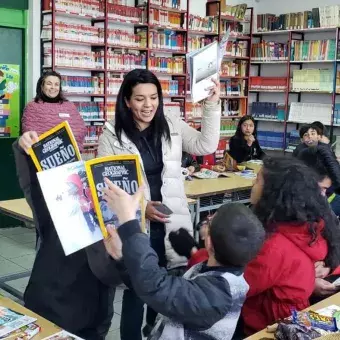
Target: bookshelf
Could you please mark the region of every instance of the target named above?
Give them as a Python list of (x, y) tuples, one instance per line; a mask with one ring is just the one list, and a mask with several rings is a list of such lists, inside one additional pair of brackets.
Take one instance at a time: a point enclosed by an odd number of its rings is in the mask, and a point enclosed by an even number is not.
[[(339, 62), (339, 27), (316, 27), (279, 30), (253, 33), (254, 42), (251, 53), (251, 62), (252, 66), (249, 91), (251, 104), (249, 110), (256, 120), (260, 133), (259, 140), (262, 136), (262, 145), (271, 149), (288, 152), (292, 152), (299, 138), (296, 132), (301, 125), (319, 120), (328, 126), (331, 138), (334, 134), (334, 129), (338, 120), (339, 105), (337, 101), (340, 86), (338, 66)], [(270, 91), (254, 88), (253, 84), (262, 84), (268, 82), (272, 78), (283, 87), (278, 92), (278, 84), (271, 84)], [(274, 141), (280, 141), (277, 147), (269, 147)], [(278, 123), (275, 128), (271, 127), (273, 122)], [(263, 109), (257, 107), (256, 104), (263, 105)], [(277, 104), (274, 109), (270, 104)]]
[[(248, 87), (250, 64), (250, 49), (252, 37), (253, 8), (227, 7), (219, 0), (206, 0), (205, 17), (195, 14), (197, 3), (193, 0), (42, 0), (42, 21), (41, 32), (42, 70), (51, 69), (61, 73), (65, 95), (76, 104), (88, 128), (88, 135), (85, 142), (90, 157), (95, 155), (99, 136), (106, 120), (112, 119), (114, 115), (116, 97), (125, 74), (134, 68), (143, 68), (151, 70), (160, 80), (163, 91), (165, 112), (179, 114), (185, 120), (199, 127), (202, 114), (201, 104), (193, 104), (190, 100), (189, 80), (185, 62), (185, 54), (192, 50), (202, 47), (215, 40), (220, 40), (229, 26), (232, 30), (232, 40), (228, 47), (228, 54), (223, 61), (223, 72), (221, 76), (222, 90), (221, 103), (224, 116), (222, 120), (221, 139), (226, 141), (235, 129), (235, 119), (247, 113), (248, 99)], [(245, 11), (245, 17), (240, 17), (241, 10)]]

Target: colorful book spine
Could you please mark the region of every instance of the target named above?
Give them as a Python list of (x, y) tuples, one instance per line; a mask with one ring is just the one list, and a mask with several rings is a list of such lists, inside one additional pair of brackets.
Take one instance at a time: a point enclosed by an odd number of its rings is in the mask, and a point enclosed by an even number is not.
[(249, 87), (250, 90), (254, 90), (275, 91), (285, 91), (287, 88), (287, 78), (285, 77), (259, 77), (261, 76), (255, 77), (255, 76), (250, 78)]
[(183, 57), (162, 57), (150, 56), (149, 59), (149, 70), (151, 71), (164, 73), (168, 73), (183, 74), (185, 71), (185, 58)]
[(221, 82), (221, 96), (244, 96), (245, 90), (245, 84), (246, 84), (244, 80), (236, 80), (228, 79), (226, 80)]
[(101, 126), (86, 126), (87, 131), (85, 136), (84, 143), (87, 144), (94, 144), (98, 143), (99, 137), (101, 134), (103, 130), (103, 127)]
[(164, 26), (172, 28), (183, 28), (184, 20), (183, 22), (182, 14), (165, 10), (164, 10), (152, 8), (150, 10), (150, 17), (149, 15), (151, 25), (157, 25)]
[(103, 102), (73, 102), (76, 106), (78, 111), (82, 117), (86, 122), (86, 120), (103, 119), (104, 117), (104, 106)]
[(291, 61), (331, 61), (335, 60), (336, 54), (336, 42), (334, 38), (330, 40), (321, 40), (299, 41), (293, 40), (291, 47)]
[(105, 75), (101, 74), (98, 76), (87, 77), (81, 76), (74, 76), (62, 75), (62, 81), (61, 85), (64, 93), (68, 93), (70, 94), (74, 93), (95, 94), (104, 94), (104, 76)]
[(214, 41), (218, 39), (217, 38), (207, 37), (192, 36), (188, 37), (188, 50), (189, 52), (192, 51), (199, 49), (207, 45), (208, 45)]
[(245, 77), (246, 75), (247, 66), (247, 62), (243, 61), (227, 61), (223, 60), (221, 66), (221, 76), (226, 76), (237, 77), (235, 76), (241, 77)]
[(189, 30), (193, 30), (202, 32), (217, 33), (218, 27), (218, 17), (214, 16), (209, 16), (203, 17), (196, 15), (191, 14), (189, 15), (189, 19), (188, 26)]
[(251, 114), (254, 118), (270, 120), (278, 120), (283, 121), (285, 117), (285, 106), (283, 103), (263, 102), (252, 102), (251, 105)]
[(331, 92), (333, 91), (333, 70), (329, 69), (304, 69), (300, 70), (294, 70), (292, 80), (291, 86), (291, 90), (297, 92), (303, 91), (308, 92)]
[(145, 23), (147, 18), (146, 7), (133, 7), (119, 4), (113, 3), (107, 3), (108, 17), (111, 21), (111, 19), (115, 21), (135, 23)]
[(107, 32), (107, 39), (108, 44), (124, 46), (129, 47), (133, 47), (146, 48), (146, 32), (144, 31), (145, 38), (144, 36), (143, 38), (143, 31), (139, 31), (139, 32), (135, 34), (131, 32), (118, 29), (108, 29)]
[(228, 41), (226, 48), (226, 56), (246, 57), (248, 57), (248, 42), (246, 41)]
[(179, 33), (171, 30), (157, 31), (152, 31), (152, 29), (149, 33), (149, 48), (154, 49), (164, 49), (177, 51), (181, 51), (185, 52), (185, 37), (183, 33)]
[(283, 43), (279, 43), (270, 41), (263, 41), (259, 43), (252, 44), (251, 53), (251, 58), (255, 61), (284, 61), (288, 60), (288, 45)]
[(107, 55), (107, 64), (108, 70), (115, 70), (120, 71), (118, 70), (129, 71), (138, 68), (146, 69), (146, 52), (132, 51), (127, 53), (120, 50), (109, 49)]

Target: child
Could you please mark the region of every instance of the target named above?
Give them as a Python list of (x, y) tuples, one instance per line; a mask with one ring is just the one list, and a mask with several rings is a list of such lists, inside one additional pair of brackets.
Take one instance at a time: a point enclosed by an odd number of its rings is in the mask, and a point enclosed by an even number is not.
[(258, 140), (256, 138), (255, 121), (253, 117), (246, 115), (240, 119), (237, 128), (235, 135), (230, 139), (229, 148), (229, 153), (232, 158), (236, 160), (237, 163), (242, 163), (254, 159), (262, 159), (265, 155), (259, 144)]
[(190, 154), (186, 152), (182, 152), (182, 165), (181, 163), (182, 168), (186, 168), (188, 171), (190, 176), (194, 173), (200, 171), (200, 166), (194, 158)]
[(142, 196), (143, 187), (132, 197), (109, 181), (105, 180), (108, 188), (104, 190), (105, 198), (112, 209), (116, 211), (121, 225), (117, 230), (108, 228), (111, 237), (105, 241), (107, 251), (115, 260), (119, 260), (123, 257), (124, 263), (129, 273), (132, 284), (139, 297), (155, 310), (163, 315), (153, 330), (149, 339), (179, 340), (208, 338), (230, 340), (234, 333), (244, 299), (249, 287), (243, 278), (243, 268), (257, 253), (263, 243), (265, 235), (262, 225), (248, 208), (241, 204), (225, 205), (219, 208), (212, 221), (205, 239), (205, 246), (209, 255), (208, 261), (193, 267), (182, 277), (174, 277), (169, 275), (165, 269), (159, 267), (157, 255), (150, 246), (148, 237), (140, 229), (136, 216), (136, 212)]
[(315, 121), (310, 125), (318, 127), (321, 133), (321, 135), (319, 141), (323, 143), (328, 144), (330, 143), (330, 141), (327, 135), (327, 128), (319, 121)]

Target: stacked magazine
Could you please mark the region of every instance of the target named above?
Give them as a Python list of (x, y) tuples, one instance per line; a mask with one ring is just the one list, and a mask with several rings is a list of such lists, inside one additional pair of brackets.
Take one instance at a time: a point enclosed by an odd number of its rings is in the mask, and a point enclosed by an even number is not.
[[(107, 224), (118, 226), (119, 221), (115, 212), (111, 211), (107, 203), (103, 198), (104, 178), (108, 179), (130, 194), (134, 194), (141, 184), (142, 177), (140, 163), (138, 155), (125, 155), (105, 157), (87, 161), (82, 161), (73, 135), (68, 123), (64, 122), (39, 137), (39, 142), (33, 145), (30, 150), (30, 154), (38, 171), (37, 174), (41, 189), (55, 227), (62, 245), (64, 252), (68, 255), (97, 242), (108, 236), (106, 228)], [(142, 203), (137, 215), (143, 231), (145, 227), (144, 217), (142, 212)]]

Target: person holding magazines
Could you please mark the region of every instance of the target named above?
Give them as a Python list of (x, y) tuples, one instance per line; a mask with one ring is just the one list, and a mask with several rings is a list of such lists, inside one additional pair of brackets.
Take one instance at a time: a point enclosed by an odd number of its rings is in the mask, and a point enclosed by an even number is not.
[(26, 106), (22, 123), (24, 133), (13, 145), (18, 177), (21, 188), (32, 211), (39, 241), (36, 257), (29, 282), (24, 295), (24, 302), (26, 307), (70, 332), (82, 338), (90, 340), (103, 340), (109, 330), (113, 313), (114, 287), (120, 283), (120, 278), (113, 262), (107, 255), (102, 241), (68, 256), (65, 255), (42, 193), (36, 174), (37, 170), (28, 152), (29, 148), (38, 140), (38, 136), (65, 120), (69, 122), (80, 150), (83, 146), (83, 141), (86, 131), (84, 123), (74, 105), (63, 97), (61, 86), (61, 78), (58, 73), (50, 71), (43, 74), (38, 81), (35, 99)]
[[(187, 124), (179, 117), (164, 116), (163, 105), (162, 88), (158, 79), (151, 71), (137, 69), (130, 72), (125, 76), (117, 97), (115, 120), (107, 123), (99, 140), (98, 157), (123, 154), (140, 154), (143, 173), (143, 181), (146, 185), (144, 195), (147, 202), (145, 213), (149, 226), (151, 245), (158, 255), (160, 265), (170, 270), (186, 266), (187, 258), (178, 256), (171, 247), (167, 235), (172, 231), (182, 227), (192, 233), (193, 228), (184, 190), (184, 185), (181, 173), (181, 163), (182, 151), (195, 155), (201, 155), (210, 154), (216, 151), (219, 139), (221, 108), (219, 103), (220, 92), (218, 80), (211, 83), (210, 95), (203, 104), (204, 111), (202, 121), (202, 131), (199, 132)], [(121, 320), (121, 340), (140, 340), (143, 317), (143, 302), (135, 295), (128, 278), (124, 280), (129, 289), (124, 291)], [(144, 335), (154, 326), (155, 314), (148, 313), (147, 324)]]

